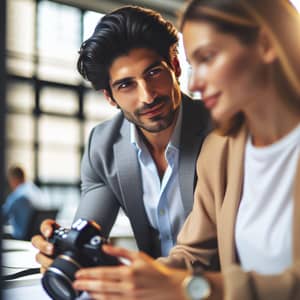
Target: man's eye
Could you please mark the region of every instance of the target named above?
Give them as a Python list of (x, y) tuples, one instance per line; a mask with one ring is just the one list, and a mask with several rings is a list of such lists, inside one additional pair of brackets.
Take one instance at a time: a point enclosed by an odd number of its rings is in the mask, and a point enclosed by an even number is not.
[(153, 77), (160, 74), (162, 71), (162, 69), (161, 68), (157, 68), (155, 69), (151, 69), (148, 73), (149, 76)]
[(125, 82), (121, 83), (118, 87), (118, 90), (125, 89), (129, 87), (130, 87), (131, 83), (129, 82)]

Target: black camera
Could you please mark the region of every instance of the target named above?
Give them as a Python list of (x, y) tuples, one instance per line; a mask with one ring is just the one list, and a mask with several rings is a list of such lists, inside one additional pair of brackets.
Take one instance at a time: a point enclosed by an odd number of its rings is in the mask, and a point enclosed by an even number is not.
[(72, 284), (75, 278), (75, 273), (81, 268), (95, 266), (107, 266), (120, 265), (120, 261), (116, 258), (107, 254), (102, 251), (102, 245), (107, 243), (107, 240), (101, 236), (101, 231), (99, 225), (94, 222), (82, 219), (78, 219), (72, 226), (71, 229), (56, 227), (53, 234), (48, 240), (50, 242), (54, 244), (55, 252), (55, 259), (44, 274), (42, 281), (43, 287), (52, 299), (59, 300), (69, 300), (74, 299), (80, 295), (80, 292), (74, 290)]

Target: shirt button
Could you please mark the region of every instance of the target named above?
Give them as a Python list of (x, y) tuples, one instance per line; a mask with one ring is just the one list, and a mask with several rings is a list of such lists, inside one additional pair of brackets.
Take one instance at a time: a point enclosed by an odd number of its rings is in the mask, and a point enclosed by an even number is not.
[(168, 241), (172, 240), (172, 237), (169, 235), (165, 235), (161, 238), (163, 239), (161, 240)]
[(165, 210), (164, 209), (160, 209), (159, 211), (159, 215), (162, 216), (166, 215), (165, 214)]

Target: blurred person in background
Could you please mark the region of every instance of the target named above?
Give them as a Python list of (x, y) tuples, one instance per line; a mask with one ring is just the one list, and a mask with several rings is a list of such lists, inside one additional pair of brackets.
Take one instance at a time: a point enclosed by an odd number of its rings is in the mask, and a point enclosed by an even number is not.
[(35, 185), (32, 181), (27, 180), (25, 172), (23, 168), (19, 166), (11, 166), (8, 171), (7, 179), (11, 192), (7, 197), (4, 204), (2, 206), (2, 211), (3, 223), (11, 224), (12, 228), (12, 237), (18, 239), (24, 239), (29, 225), (34, 208), (42, 206), (44, 201), (44, 196), (40, 188)]

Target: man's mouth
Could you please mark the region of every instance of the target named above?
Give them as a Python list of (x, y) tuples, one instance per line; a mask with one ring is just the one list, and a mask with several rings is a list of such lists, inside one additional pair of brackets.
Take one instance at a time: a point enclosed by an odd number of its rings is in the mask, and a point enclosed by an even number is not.
[(151, 117), (156, 115), (160, 113), (161, 113), (162, 110), (164, 106), (164, 103), (161, 103), (151, 108), (143, 110), (140, 114), (142, 116), (146, 116)]
[(138, 115), (141, 116), (152, 117), (157, 115), (161, 113), (165, 105), (168, 102), (168, 98), (166, 97), (160, 96), (162, 97), (157, 97), (153, 102), (149, 104), (145, 104), (144, 107), (139, 110)]

